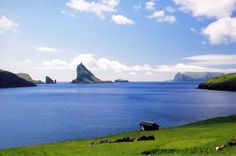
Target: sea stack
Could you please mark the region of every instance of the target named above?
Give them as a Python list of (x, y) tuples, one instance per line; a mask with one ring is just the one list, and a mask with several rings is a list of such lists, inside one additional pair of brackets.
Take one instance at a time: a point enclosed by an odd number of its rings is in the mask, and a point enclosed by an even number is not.
[(90, 71), (81, 63), (77, 66), (76, 71), (77, 71), (77, 75), (76, 79), (73, 80), (72, 83), (112, 83), (112, 81), (103, 81), (98, 78)]
[(56, 84), (56, 80), (52, 80), (49, 76), (46, 76), (45, 79), (45, 83), (48, 84)]
[(0, 88), (4, 88), (19, 87), (30, 87), (37, 86), (37, 85), (31, 82), (27, 81), (26, 80), (19, 77), (15, 74), (7, 71), (1, 70), (0, 71)]

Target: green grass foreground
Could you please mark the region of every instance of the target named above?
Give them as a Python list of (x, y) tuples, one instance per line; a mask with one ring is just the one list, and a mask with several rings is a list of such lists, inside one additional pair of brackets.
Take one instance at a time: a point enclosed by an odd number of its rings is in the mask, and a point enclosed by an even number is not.
[(21, 147), (0, 150), (0, 156), (81, 156), (85, 155), (98, 156), (118, 156), (145, 155), (161, 155), (188, 156), (192, 155), (197, 156), (201, 155), (224, 156), (236, 156), (236, 146), (228, 146), (220, 151), (216, 151), (215, 148), (217, 146), (221, 146), (222, 144), (226, 144), (228, 140), (232, 139), (236, 139), (236, 115), (232, 115), (234, 116), (220, 117), (216, 118), (198, 122), (191, 124), (174, 128), (161, 129), (160, 131), (144, 132), (135, 132), (125, 133), (113, 136), (106, 137), (106, 139), (112, 140), (123, 137), (128, 136), (134, 138), (145, 135), (154, 135), (156, 139), (155, 141), (141, 141), (121, 143), (111, 143), (89, 146), (90, 141), (97, 141), (103, 138), (85, 140), (54, 143), (50, 144)]

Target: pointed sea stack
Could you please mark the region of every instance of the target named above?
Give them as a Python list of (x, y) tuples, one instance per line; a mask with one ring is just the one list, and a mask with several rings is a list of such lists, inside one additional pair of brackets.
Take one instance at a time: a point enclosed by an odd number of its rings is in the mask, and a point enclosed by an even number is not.
[(56, 80), (52, 80), (49, 76), (46, 76), (45, 79), (45, 83), (48, 84), (56, 84)]
[(112, 83), (112, 81), (103, 81), (99, 79), (90, 71), (81, 63), (77, 66), (76, 72), (77, 70), (77, 77), (76, 79), (71, 82), (73, 83)]
[(37, 85), (31, 82), (27, 81), (26, 80), (19, 77), (15, 74), (7, 71), (1, 70), (0, 71), (0, 88), (4, 88), (19, 87), (30, 87), (37, 86)]

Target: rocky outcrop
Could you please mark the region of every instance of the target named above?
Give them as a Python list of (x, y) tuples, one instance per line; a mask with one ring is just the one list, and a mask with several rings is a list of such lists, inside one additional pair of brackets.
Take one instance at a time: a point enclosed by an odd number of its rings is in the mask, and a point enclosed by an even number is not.
[(206, 81), (210, 79), (215, 77), (224, 75), (224, 73), (212, 72), (186, 72), (182, 73), (177, 73), (175, 76), (173, 81), (178, 82), (199, 81)]
[(103, 81), (98, 78), (90, 71), (81, 63), (77, 66), (76, 71), (77, 71), (77, 75), (76, 79), (71, 82), (73, 83), (112, 83), (112, 81)]
[(48, 84), (56, 84), (56, 80), (52, 80), (49, 76), (46, 76), (45, 79), (45, 83)]
[(113, 82), (118, 83), (128, 83), (129, 81), (128, 80), (118, 79)]
[(200, 89), (218, 90), (225, 91), (236, 91), (236, 73), (232, 73), (230, 74), (226, 74), (226, 75), (213, 78), (205, 82), (200, 84), (198, 87)]
[(44, 83), (40, 80), (33, 80), (29, 74), (25, 73), (18, 73), (17, 76), (21, 78), (26, 80), (27, 81), (37, 84), (42, 84)]
[(0, 71), (0, 88), (4, 88), (19, 87), (30, 87), (37, 86), (37, 85), (31, 82), (27, 81), (26, 80), (19, 77), (15, 74), (7, 71), (1, 70)]

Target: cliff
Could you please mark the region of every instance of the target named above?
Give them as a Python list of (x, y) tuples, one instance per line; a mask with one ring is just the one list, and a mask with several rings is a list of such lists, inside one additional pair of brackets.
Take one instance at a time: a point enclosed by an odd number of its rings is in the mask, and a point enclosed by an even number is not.
[(40, 80), (33, 80), (29, 74), (25, 73), (18, 73), (17, 76), (21, 78), (26, 80), (27, 81), (37, 84), (42, 84), (44, 83)]
[(203, 83), (202, 83), (197, 87), (200, 89), (218, 90), (225, 91), (236, 91), (236, 73), (230, 73), (232, 74), (228, 74), (221, 76), (213, 78)]
[(182, 73), (177, 73), (175, 76), (173, 81), (178, 82), (194, 81), (206, 81), (210, 79), (215, 77), (224, 75), (224, 73), (212, 72), (186, 72)]
[(0, 71), (0, 88), (4, 88), (19, 87), (30, 87), (37, 86), (37, 85), (31, 82), (27, 81), (26, 80), (19, 77), (15, 74), (7, 71), (1, 70)]
[(112, 83), (112, 81), (103, 81), (98, 78), (89, 70), (81, 63), (77, 66), (76, 70), (77, 74), (76, 80), (75, 78), (72, 82), (73, 83)]
[(45, 83), (48, 84), (56, 84), (56, 80), (52, 80), (49, 76), (46, 76), (45, 79)]

